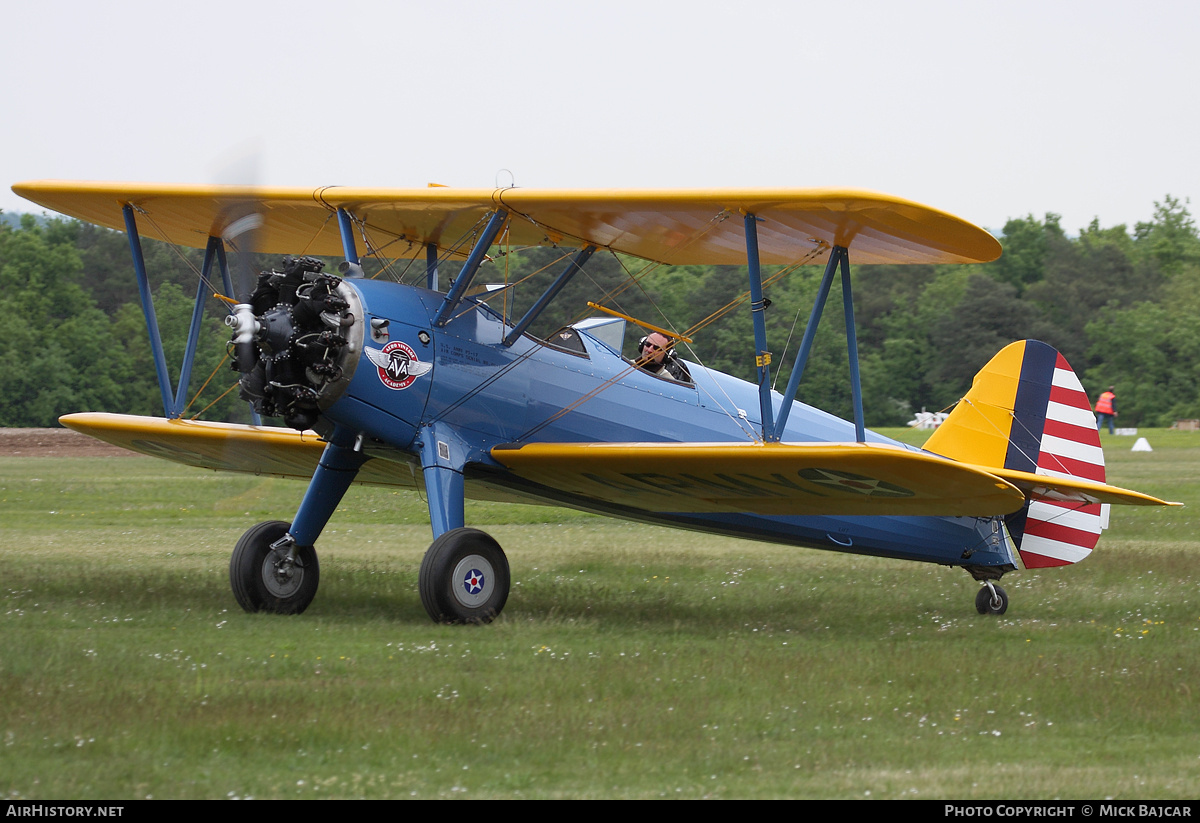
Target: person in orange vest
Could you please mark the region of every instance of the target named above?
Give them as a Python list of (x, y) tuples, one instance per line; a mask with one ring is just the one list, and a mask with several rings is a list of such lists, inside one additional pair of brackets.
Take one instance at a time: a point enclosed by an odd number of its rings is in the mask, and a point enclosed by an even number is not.
[(1101, 394), (1095, 406), (1095, 411), (1098, 421), (1098, 428), (1101, 429), (1107, 424), (1110, 434), (1114, 434), (1114, 418), (1117, 416), (1115, 391), (1113, 386), (1109, 386), (1107, 390)]

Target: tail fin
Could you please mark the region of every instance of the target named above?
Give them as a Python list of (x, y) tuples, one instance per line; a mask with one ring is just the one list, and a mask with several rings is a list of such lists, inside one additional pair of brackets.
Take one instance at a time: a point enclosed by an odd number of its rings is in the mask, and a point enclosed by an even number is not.
[[(1096, 423), (1086, 392), (1066, 360), (1053, 348), (1039, 341), (1028, 340), (1011, 344), (998, 353), (975, 377), (971, 389), (925, 445), (926, 450), (958, 461), (1052, 477), (1076, 478), (1105, 483), (1104, 459)], [(1028, 501), (1023, 509), (1006, 517), (1006, 523), (1027, 568), (1065, 565), (1081, 561), (1095, 547), (1108, 513), (1102, 504), (1041, 498)]]

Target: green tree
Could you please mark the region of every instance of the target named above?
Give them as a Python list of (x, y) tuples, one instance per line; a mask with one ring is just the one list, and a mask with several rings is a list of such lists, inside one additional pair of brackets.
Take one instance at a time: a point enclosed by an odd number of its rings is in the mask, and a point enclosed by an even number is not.
[(1090, 353), (1092, 340), (1086, 330), (1102, 308), (1111, 305), (1129, 305), (1136, 301), (1156, 298), (1163, 279), (1156, 267), (1139, 266), (1132, 252), (1133, 242), (1122, 225), (1102, 230), (1096, 220), (1074, 242), (1063, 239), (1053, 242), (1046, 262), (1044, 279), (1027, 290), (1025, 297), (1043, 313), (1049, 324), (1043, 340), (1056, 347), (1080, 373), (1095, 364)]
[(1138, 222), (1134, 233), (1137, 248), (1142, 255), (1152, 261), (1165, 276), (1171, 277), (1179, 273), (1185, 265), (1200, 263), (1200, 241), (1195, 223), (1187, 207), (1190, 201), (1181, 202), (1168, 194), (1162, 203), (1156, 202), (1154, 219), (1149, 223)]
[(1160, 303), (1142, 301), (1129, 306), (1111, 305), (1102, 310), (1088, 328), (1088, 334), (1094, 341), (1092, 349), (1097, 364), (1087, 371), (1085, 383), (1095, 397), (1106, 385), (1116, 385), (1120, 422), (1129, 425), (1170, 425), (1174, 420), (1200, 417), (1200, 267), (1191, 266), (1180, 270), (1164, 288), (1164, 300)]
[[(184, 416), (196, 415), (237, 383), (238, 375), (232, 371), (225, 355), (229, 334), (223, 323), (224, 309), (218, 302), (209, 299), (208, 310), (195, 356), (191, 383), (186, 393), (188, 405)], [(114, 330), (125, 343), (125, 354), (133, 365), (135, 377), (127, 386), (125, 405), (128, 414), (163, 415), (162, 401), (140, 302), (123, 304), (118, 310), (113, 325)], [(175, 390), (184, 356), (195, 297), (168, 281), (160, 286), (153, 298), (170, 380)], [(235, 421), (249, 420), (248, 405), (238, 399), (237, 389), (233, 389), (203, 415), (205, 419)], [(197, 393), (211, 375), (211, 380), (198, 397)]]
[(109, 319), (96, 308), (81, 284), (82, 264), (73, 242), (71, 223), (51, 220), (43, 226), (30, 218), (23, 220), (19, 231), (0, 226), (0, 426), (53, 426), (61, 414), (92, 408), (120, 408), (131, 374), (131, 363), (114, 337)]
[(1006, 223), (1000, 240), (1003, 248), (1002, 257), (989, 266), (988, 272), (992, 277), (1013, 287), (1018, 297), (1030, 286), (1041, 281), (1045, 275), (1045, 266), (1051, 243), (1064, 238), (1059, 215), (1047, 212), (1044, 221), (1038, 221), (1031, 215), (1017, 219), (1011, 219)]
[(1015, 340), (1026, 338), (1046, 339), (1051, 331), (1034, 305), (1018, 299), (1015, 287), (979, 274), (969, 276), (961, 299), (948, 314), (943, 315), (931, 328), (930, 340), (934, 354), (929, 370), (928, 378), (932, 386), (936, 406), (945, 406), (965, 394), (976, 372), (1002, 348)]

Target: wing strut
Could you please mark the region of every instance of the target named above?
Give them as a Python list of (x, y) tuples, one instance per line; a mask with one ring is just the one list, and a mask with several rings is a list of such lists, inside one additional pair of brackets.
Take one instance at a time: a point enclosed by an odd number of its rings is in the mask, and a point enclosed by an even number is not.
[(820, 319), (823, 313), (840, 257), (846, 250), (842, 247), (838, 246), (833, 248), (825, 270), (819, 291), (810, 314), (785, 393), (779, 421), (779, 432), (784, 430), (792, 405), (798, 390), (798, 385), (806, 366)]
[(432, 325), (439, 327), (444, 326), (448, 321), (451, 314), (462, 298), (486, 256), (486, 252), (504, 224), (507, 214), (504, 210), (498, 210), (492, 213), (485, 227), (446, 296)]
[(144, 318), (152, 351), (165, 417), (173, 417), (170, 393), (171, 385), (148, 279), (143, 252), (132, 205), (127, 203), (122, 208), (141, 301)]
[(210, 277), (214, 259), (219, 259), (225, 281), (226, 293), (232, 295), (232, 287), (228, 272), (223, 243), (220, 238), (210, 236), (206, 248), (196, 293), (186, 347), (175, 398), (173, 410), (168, 416), (174, 418), (182, 416), (186, 402), (186, 395), (190, 382), (203, 317), (205, 298), (209, 289)]
[(847, 342), (847, 349), (851, 382), (851, 387), (855, 418), (856, 438), (858, 442), (865, 442), (865, 430), (861, 386), (860, 366), (859, 362), (848, 255), (848, 250), (843, 249), (840, 261)]
[(567, 267), (537, 300), (503, 340), (504, 346), (510, 346), (520, 337), (575, 274), (579, 272), (597, 248), (592, 245), (587, 245), (577, 253)]
[(353, 218), (345, 208), (339, 207), (336, 212), (338, 220), (339, 230), (346, 262), (348, 265), (347, 272), (362, 271), (353, 234)]
[(763, 441), (777, 440), (773, 419), (773, 410), (770, 383), (770, 353), (767, 349), (765, 321), (765, 312), (766, 304), (763, 298), (757, 231), (757, 218), (752, 214), (746, 214), (744, 218), (751, 301), (751, 309), (755, 340), (755, 358), (758, 380)]
[(784, 396), (779, 419), (776, 426), (777, 440), (781, 438), (811, 351), (818, 325), (831, 289), (834, 275), (840, 267), (841, 274), (852, 398), (854, 409), (857, 442), (865, 442), (865, 427), (862, 400), (860, 368), (857, 345), (848, 252), (845, 247), (835, 246), (832, 251), (800, 345)]
[(426, 244), (426, 285), (429, 290), (433, 291), (437, 291), (439, 286), (438, 255), (438, 249), (435, 243), (430, 242)]
[[(180, 418), (184, 411), (203, 319), (205, 298), (212, 289), (211, 276), (214, 263), (220, 268), (225, 295), (233, 297), (234, 291), (223, 242), (219, 237), (212, 236), (208, 238), (193, 307), (185, 351), (177, 385), (172, 400), (172, 388), (149, 282), (144, 255), (133, 206), (125, 203), (122, 210), (141, 302), (165, 416), (170, 419)], [(261, 421), (252, 410), (253, 422), (257, 425)]]

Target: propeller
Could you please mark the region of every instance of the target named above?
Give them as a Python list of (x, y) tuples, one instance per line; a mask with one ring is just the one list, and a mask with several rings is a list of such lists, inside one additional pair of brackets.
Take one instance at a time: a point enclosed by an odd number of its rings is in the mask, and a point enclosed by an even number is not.
[(258, 363), (256, 340), (261, 329), (252, 300), (258, 278), (255, 261), (260, 233), (265, 221), (258, 209), (259, 200), (254, 194), (258, 181), (262, 150), (260, 141), (250, 140), (234, 146), (219, 163), (214, 178), (218, 184), (238, 187), (242, 191), (224, 207), (218, 225), (224, 226), (220, 235), (225, 247), (235, 253), (234, 299), (226, 324), (231, 326), (236, 370), (243, 375), (243, 388), (249, 380), (255, 384), (262, 382), (249, 377)]
[(232, 330), (234, 368), (240, 373), (240, 395), (250, 402), (256, 415), (282, 418), (287, 425), (302, 431), (316, 426), (322, 406), (347, 386), (362, 345), (361, 309), (350, 306), (357, 298), (342, 285), (342, 278), (323, 272), (325, 261), (309, 256), (286, 257), (265, 266), (255, 257), (266, 232), (266, 214), (254, 185), (247, 182), (257, 164), (249, 157), (242, 157), (232, 172), (240, 177), (225, 199), (217, 223), (222, 241), (236, 256), (236, 300), (226, 321)]
[(257, 361), (255, 339), (261, 327), (255, 316), (254, 308), (250, 302), (254, 289), (256, 278), (253, 268), (253, 252), (256, 247), (254, 240), (264, 221), (261, 215), (256, 212), (252, 212), (230, 222), (221, 236), (226, 246), (234, 249), (237, 256), (237, 276), (236, 295), (238, 300), (226, 322), (232, 328), (237, 371), (247, 375), (254, 367)]

